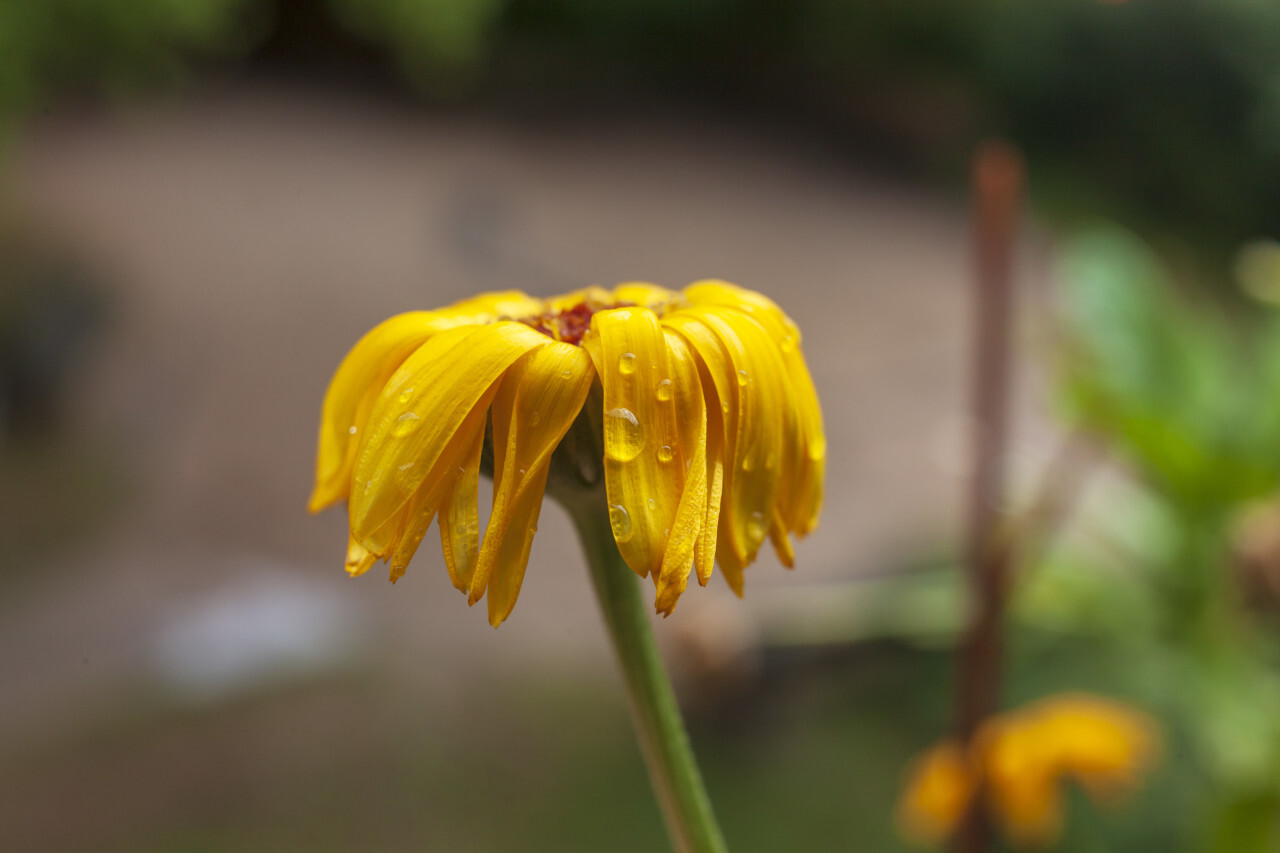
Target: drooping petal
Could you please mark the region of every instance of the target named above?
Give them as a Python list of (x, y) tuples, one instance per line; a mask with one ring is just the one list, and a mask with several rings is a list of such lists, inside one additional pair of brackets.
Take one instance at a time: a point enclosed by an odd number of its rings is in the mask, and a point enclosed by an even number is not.
[(819, 401), (802, 351), (800, 331), (794, 322), (771, 300), (761, 294), (721, 281), (708, 280), (694, 283), (684, 290), (692, 304), (720, 306), (747, 313), (765, 327), (777, 344), (787, 369), (803, 450), (793, 458), (795, 471), (785, 478), (790, 482), (783, 484), (783, 511), (789, 529), (803, 536), (815, 529), (822, 502), (826, 444)]
[(789, 403), (783, 370), (775, 348), (762, 327), (741, 313), (704, 306), (695, 306), (674, 313), (664, 321), (681, 331), (697, 350), (712, 378), (725, 416), (726, 442), (722, 520), (727, 517), (729, 537), (720, 539), (721, 552), (727, 543), (732, 548), (740, 566), (751, 564), (768, 531), (779, 478), (784, 423), (782, 411)]
[(438, 313), (420, 311), (401, 314), (384, 321), (366, 334), (348, 353), (333, 376), (324, 399), (318, 439), (315, 485), (309, 503), (309, 511), (316, 512), (347, 496), (361, 428), (382, 387), (411, 354), (445, 325)]
[(353, 538), (349, 538), (348, 548), (345, 566), (347, 573), (352, 577), (356, 577), (365, 573), (376, 560), (376, 555), (370, 553), (366, 548)]
[(479, 535), (478, 494), (480, 461), (484, 440), (484, 419), (473, 433), (469, 447), (465, 448), (458, 461), (458, 468), (450, 490), (441, 496), (439, 523), (443, 554), (450, 579), (455, 587), (464, 593), (468, 591), (477, 564), (479, 551)]
[(617, 545), (626, 563), (642, 578), (659, 570), (679, 504), (684, 475), (684, 463), (678, 456), (680, 443), (675, 407), (671, 405), (671, 371), (665, 334), (654, 312), (638, 307), (601, 311), (592, 318), (591, 334), (583, 341), (601, 379), (604, 403), (605, 481), (611, 523)]
[(504, 372), (522, 356), (550, 342), (545, 336), (519, 323), (503, 322), (488, 326), (458, 328), (439, 333), (413, 353), (385, 385), (373, 407), (358, 452), (349, 511), (352, 533), (368, 547), (366, 538), (397, 514), (427, 479), (438, 480), (454, 461), (444, 454), (460, 428)]
[(670, 386), (664, 396), (676, 409), (679, 438), (679, 451), (684, 469), (683, 489), (670, 532), (657, 581), (655, 608), (668, 616), (686, 587), (707, 515), (707, 413), (698, 366), (694, 354), (678, 333), (664, 330), (668, 350), (671, 373)]
[(495, 462), (493, 507), (469, 590), (468, 601), (473, 604), (489, 591), (489, 620), (495, 627), (508, 617), (518, 597), (539, 513), (552, 453), (581, 410), (595, 375), (590, 359), (580, 347), (547, 340), (547, 344), (515, 364), (503, 378), (493, 402), (492, 415)]

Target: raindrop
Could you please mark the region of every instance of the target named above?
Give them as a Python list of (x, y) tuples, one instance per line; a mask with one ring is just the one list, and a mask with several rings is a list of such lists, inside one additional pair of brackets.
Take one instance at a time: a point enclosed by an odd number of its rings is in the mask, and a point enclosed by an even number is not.
[(728, 413), (730, 409), (730, 405), (728, 401), (721, 401), (721, 407), (723, 412)]
[(783, 337), (780, 345), (783, 352), (788, 354), (795, 350), (796, 344), (795, 336), (788, 334)]
[(415, 390), (411, 387), (405, 390), (399, 395), (398, 402), (401, 404), (407, 403), (412, 397)]
[(740, 386), (745, 386), (749, 383), (750, 379), (746, 370), (740, 368), (737, 372), (737, 381)]
[(637, 367), (637, 358), (634, 353), (626, 352), (621, 355), (619, 359), (618, 369), (621, 374), (628, 375), (634, 373)]
[(564, 379), (568, 379), (572, 377), (573, 373), (571, 369), (564, 369), (561, 373), (561, 377)]
[(519, 469), (519, 473), (520, 475), (524, 475), (527, 473), (527, 469), (523, 467)]
[(349, 427), (348, 432), (351, 435), (355, 435), (358, 431), (358, 427), (354, 425)]
[(746, 456), (743, 459), (741, 467), (744, 472), (751, 472), (755, 467), (755, 456), (754, 452), (748, 452)]
[(767, 531), (764, 522), (763, 514), (758, 511), (752, 512), (747, 524), (747, 532), (750, 539), (754, 541), (763, 539)]
[(364, 489), (367, 494), (372, 488), (372, 480), (366, 480)]
[(657, 400), (665, 402), (670, 400), (672, 396), (672, 382), (668, 379), (663, 379), (658, 385), (656, 391)]
[(657, 455), (660, 462), (667, 463), (671, 462), (674, 457), (673, 449), (668, 445), (663, 445), (657, 450)]
[(530, 418), (530, 426), (536, 426), (540, 423), (541, 419), (541, 415), (540, 410), (534, 410)]
[(606, 413), (605, 434), (606, 453), (613, 459), (624, 462), (632, 460), (639, 455), (645, 444), (644, 430), (633, 412), (626, 408), (613, 408)]
[(415, 462), (409, 462), (402, 465), (398, 466), (398, 470), (402, 471), (406, 471), (414, 467)]
[(392, 429), (392, 434), (397, 437), (403, 437), (413, 432), (421, 426), (420, 418), (415, 412), (406, 412), (400, 415)]
[(626, 509), (621, 504), (609, 504), (609, 511), (610, 520), (615, 539), (619, 544), (628, 541), (632, 535), (632, 528), (630, 516)]
[(647, 502), (648, 502), (648, 506), (650, 510), (656, 509), (656, 499), (650, 497)]

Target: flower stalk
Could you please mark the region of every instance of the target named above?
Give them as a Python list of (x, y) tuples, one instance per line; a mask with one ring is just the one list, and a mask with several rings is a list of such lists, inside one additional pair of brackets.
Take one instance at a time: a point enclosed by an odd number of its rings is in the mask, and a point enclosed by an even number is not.
[(671, 685), (658, 652), (636, 576), (624, 561), (615, 542), (607, 514), (604, 496), (594, 491), (574, 501), (564, 501), (579, 534), (599, 605), (624, 677), (635, 731), (673, 847), (680, 853), (722, 853), (727, 850), (696, 762)]

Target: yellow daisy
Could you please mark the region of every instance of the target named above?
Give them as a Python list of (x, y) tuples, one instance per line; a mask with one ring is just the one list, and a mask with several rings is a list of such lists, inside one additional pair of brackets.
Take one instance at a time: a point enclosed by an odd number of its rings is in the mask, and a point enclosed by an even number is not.
[[(607, 502), (613, 536), (626, 563), (641, 577), (653, 577), (658, 612), (671, 613), (693, 569), (704, 586), (717, 560), (730, 586), (741, 596), (744, 570), (767, 537), (786, 566), (793, 564), (790, 534), (805, 535), (815, 527), (822, 498), (825, 445), (819, 406), (794, 323), (767, 297), (724, 282), (703, 280), (678, 292), (645, 283), (590, 289), (544, 300), (515, 291), (485, 294), (440, 310), (400, 314), (373, 328), (347, 355), (329, 384), (319, 431), (313, 513), (346, 498), (350, 524), (347, 571), (358, 576), (379, 559), (390, 562), (392, 581), (401, 575), (436, 518), (450, 580), (475, 603), (487, 593), (489, 620), (495, 627), (508, 617), (518, 596), (549, 475), (574, 486)], [(492, 471), (493, 508), (482, 538), (476, 497), (482, 467)]]
[(978, 732), (967, 752), (951, 739), (936, 745), (916, 762), (899, 805), (899, 822), (907, 834), (935, 844), (948, 838), (959, 825), (975, 795), (982, 796), (986, 809), (1011, 843), (1023, 847), (1041, 847), (1051, 842), (1061, 831), (1064, 806), (1062, 783), (1068, 779), (1077, 782), (1097, 801), (1110, 802), (1136, 787), (1158, 752), (1159, 739), (1154, 721), (1134, 709), (1097, 697), (1081, 694), (1062, 694), (992, 718)]

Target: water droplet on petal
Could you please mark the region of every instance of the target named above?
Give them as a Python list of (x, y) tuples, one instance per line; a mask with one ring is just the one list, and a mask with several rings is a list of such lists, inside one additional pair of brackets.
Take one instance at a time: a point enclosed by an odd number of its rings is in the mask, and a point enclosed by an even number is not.
[(349, 427), (348, 432), (351, 435), (355, 435), (358, 431), (358, 427), (354, 425)]
[(632, 528), (630, 516), (626, 509), (621, 504), (609, 504), (609, 511), (610, 520), (615, 539), (619, 544), (628, 541), (632, 535)]
[(723, 412), (728, 413), (730, 410), (730, 405), (728, 401), (721, 401), (721, 408)]
[(564, 369), (561, 373), (561, 377), (564, 379), (568, 379), (572, 377), (573, 373), (571, 369)]
[(758, 511), (751, 513), (750, 517), (747, 524), (747, 532), (750, 539), (757, 541), (763, 539), (767, 531), (762, 513)]
[(398, 466), (398, 470), (402, 471), (406, 471), (414, 467), (415, 463), (413, 462), (409, 462), (402, 465)]
[(748, 452), (741, 463), (741, 467), (744, 472), (751, 472), (755, 467), (755, 452)]
[(519, 469), (519, 473), (520, 475), (524, 475), (527, 473), (527, 469), (523, 467)]
[(633, 412), (626, 408), (619, 407), (606, 411), (605, 433), (606, 453), (613, 459), (620, 461), (630, 461), (640, 454), (645, 444), (644, 430)]
[(637, 356), (633, 353), (628, 352), (622, 354), (619, 359), (618, 369), (621, 374), (628, 375), (634, 373), (637, 368)]
[(407, 388), (398, 396), (398, 402), (401, 404), (407, 403), (412, 397), (414, 392), (414, 388)]
[(657, 450), (657, 455), (660, 462), (667, 463), (671, 462), (674, 457), (673, 449), (668, 445), (663, 445)]
[(650, 497), (647, 502), (648, 503), (648, 507), (652, 510), (656, 508), (656, 499)]
[(400, 415), (392, 429), (392, 434), (397, 437), (403, 437), (413, 432), (421, 426), (421, 422), (419, 416), (413, 412), (406, 412)]
[(780, 345), (783, 353), (790, 353), (795, 349), (796, 343), (795, 336), (788, 334), (782, 338)]
[(535, 426), (539, 424), (541, 420), (541, 414), (540, 410), (535, 410), (530, 417), (530, 426)]
[(740, 386), (745, 386), (749, 383), (750, 379), (746, 370), (740, 368), (737, 372), (737, 381)]
[(665, 402), (670, 400), (672, 396), (672, 382), (668, 379), (664, 379), (659, 382), (656, 391), (657, 400)]

